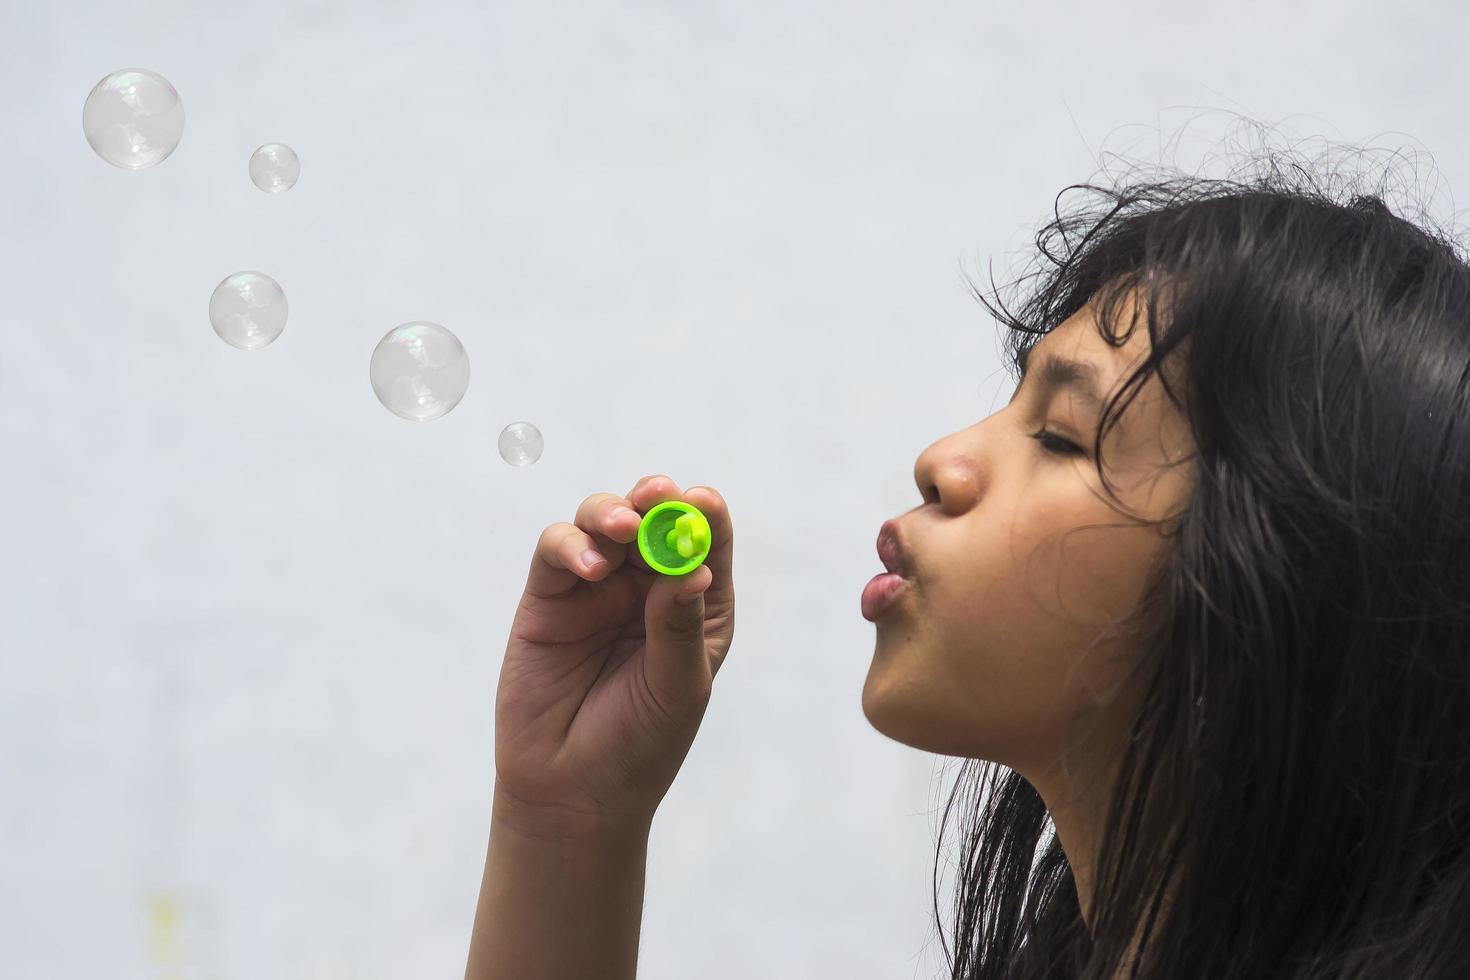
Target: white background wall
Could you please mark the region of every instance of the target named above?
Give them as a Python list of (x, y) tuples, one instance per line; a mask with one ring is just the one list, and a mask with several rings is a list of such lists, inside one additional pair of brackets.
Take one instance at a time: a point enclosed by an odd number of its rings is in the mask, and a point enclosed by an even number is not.
[[(0, 286), (0, 972), (10, 978), (362, 980), (461, 976), (486, 843), (492, 778), (492, 705), (505, 638), (536, 538), (594, 491), (626, 492), (645, 473), (720, 489), (737, 523), (738, 634), (698, 739), (653, 828), (641, 949), (646, 980), (937, 977), (943, 962), (930, 922), (934, 835), (955, 762), (895, 743), (868, 727), (859, 702), (875, 631), (858, 613), (879, 523), (920, 503), (911, 468), (926, 444), (992, 413), (1010, 395), (994, 325), (966, 291), (961, 270), (1014, 269), (1061, 187), (1095, 176), (1099, 149), (1181, 162), (1216, 142), (1237, 111), (1304, 135), (1428, 150), (1449, 186), (1470, 187), (1462, 4), (539, 3), (10, 3), (0, 26), (5, 117)], [(160, 166), (134, 174), (104, 164), (82, 138), (81, 103), (98, 78), (124, 66), (156, 69), (179, 88), (188, 120), (180, 149)], [(384, 411), (368, 386), (368, 355), (387, 329), (413, 318), (443, 323), (466, 343), (474, 370), (467, 399), (445, 419), (414, 425)], [(206, 320), (213, 285), (242, 268), (269, 272), (288, 294), (291, 316), (279, 341), (250, 354), (224, 345)], [(304, 167), (295, 190), (268, 197), (248, 181), (247, 156), (267, 140), (293, 145)], [(512, 420), (534, 421), (547, 440), (540, 464), (516, 470), (498, 458), (496, 434)]]

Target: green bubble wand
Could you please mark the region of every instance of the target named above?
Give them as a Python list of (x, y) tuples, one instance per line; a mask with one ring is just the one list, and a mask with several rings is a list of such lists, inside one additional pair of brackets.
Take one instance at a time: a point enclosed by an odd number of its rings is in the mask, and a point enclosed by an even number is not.
[(637, 542), (640, 553), (650, 569), (665, 575), (678, 576), (690, 573), (703, 563), (709, 552), (711, 544), (711, 530), (708, 521), (698, 508), (686, 502), (671, 500), (657, 504), (643, 516), (637, 534)]

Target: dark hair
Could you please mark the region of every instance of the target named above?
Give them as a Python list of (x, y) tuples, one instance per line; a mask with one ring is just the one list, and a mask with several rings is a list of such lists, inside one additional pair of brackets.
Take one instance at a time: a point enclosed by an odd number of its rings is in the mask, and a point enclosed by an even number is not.
[[(1082, 920), (1073, 873), (1031, 783), (998, 763), (966, 759), (943, 819), (966, 784), (983, 794), (960, 852), (951, 976), (968, 980), (1163, 978), (1470, 978), (1470, 291), (1470, 267), (1450, 234), (1396, 216), (1378, 193), (1269, 150), (1251, 162), (1254, 175), (1212, 179), (1177, 175), (1073, 186), (1101, 199), (1053, 220), (1036, 235), (1040, 283), (1016, 314), (974, 293), (1005, 326), (1013, 374), (1022, 352), (1078, 310), (1091, 305), (1104, 338), (1118, 347), (1130, 330), (1114, 331), (1121, 299), (1137, 296), (1153, 349), (1104, 410), (1092, 448), (1102, 479), (1102, 438), (1149, 376), (1156, 376), (1194, 434), (1192, 495), (1173, 523), (1142, 602), (1124, 622), (1142, 702), (1123, 747), (1097, 861), (1090, 931)], [(1129, 973), (1128, 945), (1143, 940)]]

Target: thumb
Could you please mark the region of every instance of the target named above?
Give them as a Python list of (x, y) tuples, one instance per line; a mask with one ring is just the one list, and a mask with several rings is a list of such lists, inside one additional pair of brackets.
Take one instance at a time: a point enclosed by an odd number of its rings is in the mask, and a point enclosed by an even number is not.
[(649, 590), (645, 608), (646, 677), (653, 692), (665, 704), (678, 705), (707, 696), (712, 680), (705, 643), (705, 591), (712, 582), (713, 574), (705, 565), (683, 576), (660, 576)]

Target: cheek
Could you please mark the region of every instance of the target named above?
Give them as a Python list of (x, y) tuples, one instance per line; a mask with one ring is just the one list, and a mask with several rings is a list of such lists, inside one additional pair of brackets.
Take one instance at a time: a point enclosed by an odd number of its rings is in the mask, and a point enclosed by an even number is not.
[(1137, 607), (1143, 596), (1149, 570), (1161, 555), (1164, 544), (1156, 529), (1123, 525), (1126, 518), (1115, 516), (1107, 523), (1115, 525), (1077, 529), (1054, 546), (1050, 572), (1053, 583), (1050, 604), (1076, 624), (1075, 628), (1091, 632), (1111, 625), (1129, 616)]

